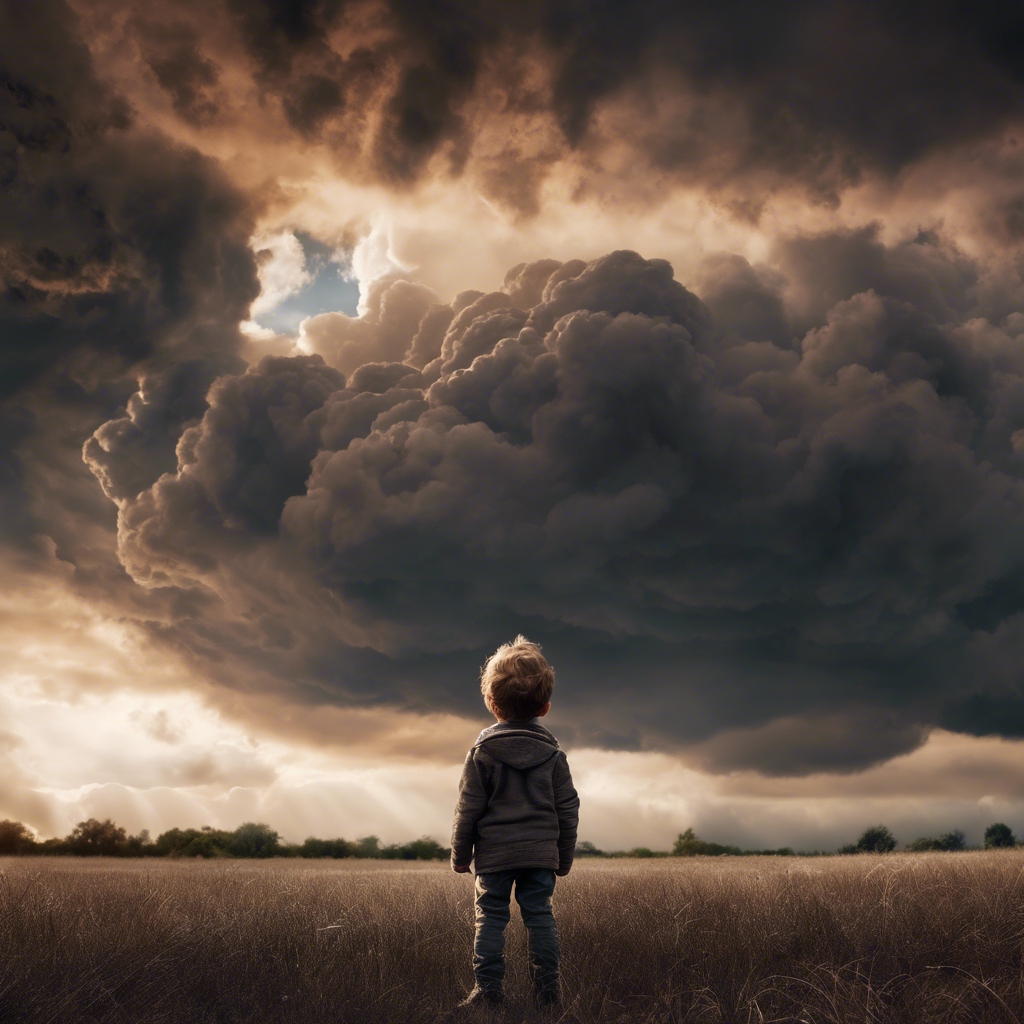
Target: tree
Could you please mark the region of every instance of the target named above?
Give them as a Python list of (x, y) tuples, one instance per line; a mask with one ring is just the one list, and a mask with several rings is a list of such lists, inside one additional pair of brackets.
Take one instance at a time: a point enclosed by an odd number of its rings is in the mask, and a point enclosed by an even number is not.
[(684, 833), (679, 834), (671, 852), (673, 856), (719, 855), (726, 854), (738, 855), (743, 852), (737, 847), (727, 846), (702, 840), (696, 836), (692, 828), (688, 828)]
[(0, 855), (13, 855), (31, 852), (35, 844), (34, 836), (28, 828), (20, 822), (5, 819), (0, 822)]
[(126, 855), (134, 857), (153, 855), (157, 852), (152, 841), (148, 829), (143, 829), (136, 835), (129, 836), (126, 842), (124, 851)]
[(1005, 823), (997, 822), (989, 826), (984, 832), (984, 845), (985, 849), (1000, 848), (1013, 848), (1017, 843), (1013, 832)]
[(587, 856), (596, 857), (604, 856), (604, 852), (597, 848), (595, 844), (589, 841), (578, 842), (575, 848), (575, 857), (583, 857)]
[(366, 858), (375, 858), (381, 856), (380, 838), (374, 835), (370, 835), (359, 839), (354, 842), (352, 852), (355, 857)]
[(942, 835), (939, 839), (939, 848), (944, 851), (949, 852), (955, 852), (964, 850), (966, 848), (965, 835), (961, 830), (957, 829)]
[(76, 825), (65, 841), (70, 852), (79, 855), (88, 855), (116, 856), (125, 853), (127, 834), (125, 829), (116, 825), (111, 819), (99, 820), (91, 818)]
[(260, 858), (271, 857), (278, 853), (280, 845), (279, 834), (264, 823), (247, 822), (238, 827), (233, 834), (227, 850), (236, 857), (251, 857)]
[(868, 828), (864, 831), (853, 848), (845, 847), (842, 852), (873, 853), (887, 853), (893, 851), (897, 844), (895, 839), (890, 830), (885, 825), (877, 825)]

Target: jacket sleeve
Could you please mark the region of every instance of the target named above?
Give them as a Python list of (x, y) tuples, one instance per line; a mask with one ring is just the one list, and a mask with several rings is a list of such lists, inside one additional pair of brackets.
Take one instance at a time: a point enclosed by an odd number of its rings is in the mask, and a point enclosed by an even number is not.
[(564, 753), (559, 753), (553, 776), (555, 804), (559, 825), (558, 849), (559, 853), (559, 871), (566, 873), (572, 865), (577, 838), (579, 799), (577, 792), (574, 787), (568, 765)]
[(452, 866), (468, 866), (472, 860), (477, 823), (487, 807), (487, 795), (479, 767), (474, 759), (474, 751), (470, 750), (467, 756), (460, 781), (458, 801), (456, 807), (452, 833), (451, 854)]

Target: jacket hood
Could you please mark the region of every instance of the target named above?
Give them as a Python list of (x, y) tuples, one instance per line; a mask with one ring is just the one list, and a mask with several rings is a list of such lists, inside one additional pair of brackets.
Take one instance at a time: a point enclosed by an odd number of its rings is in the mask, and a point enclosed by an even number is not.
[(528, 769), (544, 763), (557, 753), (560, 748), (555, 738), (544, 727), (532, 722), (503, 722), (482, 731), (478, 738), (476, 746), (498, 761), (516, 769)]

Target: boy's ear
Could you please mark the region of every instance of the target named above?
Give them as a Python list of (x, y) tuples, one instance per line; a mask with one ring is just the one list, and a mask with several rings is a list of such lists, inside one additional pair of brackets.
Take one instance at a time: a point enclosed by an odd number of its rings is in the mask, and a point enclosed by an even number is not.
[(537, 712), (537, 717), (544, 717), (549, 711), (551, 707), (551, 701), (545, 704), (543, 708)]

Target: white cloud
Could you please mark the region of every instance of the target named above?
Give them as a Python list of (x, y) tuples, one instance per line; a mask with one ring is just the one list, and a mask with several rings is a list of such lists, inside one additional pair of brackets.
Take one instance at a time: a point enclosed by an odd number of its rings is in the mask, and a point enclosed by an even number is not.
[(397, 271), (406, 273), (416, 268), (395, 255), (394, 226), (390, 218), (382, 216), (375, 219), (369, 231), (362, 236), (352, 251), (349, 263), (351, 276), (359, 283), (360, 297), (357, 313), (361, 318), (370, 311), (367, 302), (371, 283)]
[(251, 307), (251, 318), (256, 318), (272, 310), (288, 297), (300, 291), (312, 282), (312, 276), (308, 271), (302, 245), (293, 232), (286, 230), (255, 236), (250, 243), (257, 254), (261, 292)]

